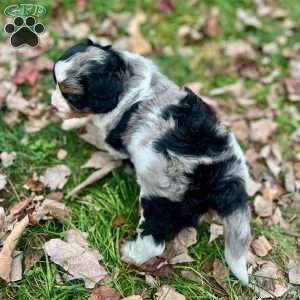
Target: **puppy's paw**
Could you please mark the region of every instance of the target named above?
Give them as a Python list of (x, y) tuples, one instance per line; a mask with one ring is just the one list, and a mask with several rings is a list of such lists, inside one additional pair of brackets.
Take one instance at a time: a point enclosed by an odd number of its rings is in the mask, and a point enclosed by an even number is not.
[(134, 241), (128, 241), (124, 243), (121, 247), (121, 258), (124, 262), (138, 266), (142, 265), (144, 263), (153, 257), (162, 255), (164, 251), (165, 247), (164, 243), (162, 244), (156, 244), (152, 236), (149, 235), (144, 237), (139, 237)]

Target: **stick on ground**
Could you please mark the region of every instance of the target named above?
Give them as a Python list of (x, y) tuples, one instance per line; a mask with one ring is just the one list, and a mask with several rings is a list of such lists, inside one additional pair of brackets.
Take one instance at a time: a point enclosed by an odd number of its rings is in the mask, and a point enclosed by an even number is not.
[(29, 218), (27, 214), (21, 221), (17, 223), (5, 241), (4, 245), (0, 253), (0, 278), (1, 278), (7, 282), (11, 281), (10, 280), (11, 268), (13, 259), (12, 256), (19, 238), (29, 223)]
[(74, 196), (75, 195), (79, 193), (85, 188), (90, 185), (101, 179), (113, 171), (113, 170), (121, 165), (121, 162), (119, 161), (110, 161), (112, 162), (108, 162), (104, 167), (99, 170), (96, 171), (90, 175), (87, 179), (82, 182), (70, 192), (67, 196), (68, 197)]

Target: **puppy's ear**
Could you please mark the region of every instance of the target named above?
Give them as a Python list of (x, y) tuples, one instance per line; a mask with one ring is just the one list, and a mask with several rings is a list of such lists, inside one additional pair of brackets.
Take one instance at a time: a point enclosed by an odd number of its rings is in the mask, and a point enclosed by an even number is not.
[(120, 77), (112, 72), (92, 72), (88, 79), (88, 83), (87, 98), (89, 108), (95, 113), (106, 113), (114, 109), (118, 105), (119, 99), (120, 94), (122, 93), (123, 87), (122, 81)]
[(109, 49), (107, 52), (107, 56), (104, 62), (99, 63), (95, 62), (89, 67), (89, 74), (86, 78), (87, 87), (86, 92), (87, 99), (89, 108), (96, 113), (104, 113), (108, 112), (112, 110), (117, 106), (119, 101), (119, 97), (123, 90), (123, 84), (125, 69), (125, 63), (121, 57), (114, 51)]

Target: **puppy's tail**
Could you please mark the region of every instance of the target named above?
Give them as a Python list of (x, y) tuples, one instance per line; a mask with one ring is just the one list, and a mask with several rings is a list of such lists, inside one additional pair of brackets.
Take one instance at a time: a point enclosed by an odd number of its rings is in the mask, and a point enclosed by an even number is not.
[(231, 270), (236, 277), (240, 280), (243, 285), (248, 285), (249, 281), (248, 279), (247, 268), (246, 262), (248, 249), (251, 235), (250, 228), (250, 217), (249, 208), (246, 204), (237, 209), (232, 213), (224, 218), (223, 222), (224, 224), (225, 246), (225, 258)]

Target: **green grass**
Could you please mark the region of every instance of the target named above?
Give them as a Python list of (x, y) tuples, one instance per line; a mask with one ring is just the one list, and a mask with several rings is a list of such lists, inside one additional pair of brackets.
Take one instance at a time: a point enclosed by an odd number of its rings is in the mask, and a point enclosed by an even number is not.
[[(253, 1), (247, 0), (240, 1), (232, 0), (208, 0), (200, 1), (192, 8), (188, 5), (188, 1), (176, 1), (176, 9), (171, 15), (165, 15), (156, 11), (153, 1), (100, 1), (92, 0), (85, 15), (101, 22), (108, 11), (121, 12), (127, 11), (133, 14), (139, 10), (145, 11), (149, 18), (158, 15), (160, 21), (153, 24), (151, 20), (142, 26), (142, 30), (146, 38), (151, 42), (155, 49), (162, 45), (169, 45), (175, 53), (167, 57), (158, 49), (151, 57), (160, 67), (163, 72), (180, 85), (191, 82), (202, 82), (204, 94), (211, 89), (242, 80), (245, 86), (253, 92), (253, 97), (260, 109), (268, 109), (266, 99), (270, 86), (265, 86), (253, 80), (243, 79), (237, 74), (221, 73), (228, 63), (220, 49), (221, 43), (229, 40), (243, 39), (247, 36), (255, 36), (258, 45), (274, 41), (281, 33), (281, 25), (279, 19), (262, 19), (264, 27), (258, 30), (235, 31), (235, 12), (237, 8), (254, 9)], [(103, 262), (110, 273), (118, 267), (121, 271), (117, 279), (108, 279), (103, 283), (117, 289), (123, 297), (133, 294), (141, 294), (146, 288), (153, 294), (154, 290), (147, 286), (143, 277), (122, 264), (119, 257), (119, 243), (124, 236), (134, 236), (138, 217), (138, 189), (133, 176), (127, 174), (120, 168), (98, 184), (88, 188), (81, 194), (73, 199), (63, 199), (72, 212), (71, 222), (44, 221), (27, 229), (18, 244), (18, 249), (23, 250), (25, 255), (29, 249), (29, 238), (33, 236), (61, 237), (65, 230), (74, 227), (89, 233), (90, 244), (104, 256)], [(90, 172), (79, 168), (95, 149), (80, 140), (76, 132), (62, 132), (58, 124), (53, 124), (35, 134), (27, 135), (22, 124), (10, 129), (0, 120), (0, 151), (14, 151), (18, 154), (14, 165), (5, 171), (19, 196), (28, 194), (23, 185), (35, 172), (39, 174), (46, 167), (61, 163), (56, 157), (57, 150), (64, 147), (69, 153), (64, 162), (72, 169), (72, 175), (65, 189), (66, 194), (87, 176)], [(8, 284), (0, 283), (0, 292), (6, 295), (8, 299), (21, 300), (48, 300), (87, 299), (90, 291), (85, 289), (82, 281), (65, 282), (61, 284), (56, 281), (56, 274), (64, 275), (63, 270), (53, 264), (45, 254), (35, 266), (26, 272), (20, 282)], [(208, 286), (198, 284), (184, 279), (179, 275), (182, 270), (192, 270), (206, 276), (202, 269), (205, 262), (216, 257), (224, 262), (223, 242), (218, 240), (208, 245), (209, 234), (207, 226), (201, 225), (198, 234), (198, 243), (190, 250), (195, 259), (194, 263), (177, 267), (176, 275), (169, 279), (160, 279), (161, 284), (169, 284), (189, 300), (203, 299), (208, 300), (218, 299), (217, 295)], [(183, 57), (177, 49), (184, 46), (175, 33), (182, 24), (194, 24), (200, 16), (206, 16), (213, 6), (218, 6), (220, 13), (220, 34), (215, 38), (202, 40), (191, 45), (192, 55)], [(271, 240), (277, 240), (276, 247), (267, 258), (276, 262), (284, 269), (291, 254), (295, 248), (295, 240), (287, 235), (278, 226), (265, 226), (253, 220), (252, 225), (255, 235), (264, 235)], [(284, 150), (284, 159), (290, 159), (296, 153), (296, 149), (290, 149), (289, 135), (300, 123), (287, 115), (286, 110), (289, 104), (286, 98), (281, 96), (278, 100), (278, 114), (276, 121), (279, 127), (276, 140)], [(227, 279), (228, 289), (226, 298), (232, 300), (257, 298), (251, 289), (243, 288), (231, 274)], [(42, 20), (47, 25), (55, 13), (73, 8), (73, 1), (58, 1), (53, 5), (54, 1), (37, 1), (46, 6), (48, 13)], [(270, 70), (277, 66), (281, 69), (280, 79), (287, 75), (288, 60), (279, 53), (272, 57), (268, 66)], [(297, 0), (281, 1), (282, 6), (290, 11), (292, 19), (300, 26), (300, 6)], [(48, 90), (53, 87), (51, 74), (44, 74), (38, 79), (42, 92), (42, 101), (49, 101)], [(44, 55), (55, 60), (63, 51), (54, 47)], [(17, 200), (9, 185), (10, 193), (5, 194), (5, 207)], [(294, 31), (288, 42), (288, 47), (292, 47), (299, 39), (299, 31)], [(120, 214), (127, 220), (125, 225), (118, 227), (112, 221)], [(206, 71), (212, 68), (220, 70), (216, 75), (208, 76)], [(21, 90), (25, 97), (30, 86), (22, 84)], [(20, 142), (24, 135), (28, 137), (28, 144), (23, 146)], [(51, 33), (56, 42), (61, 38), (59, 32)], [(0, 6), (1, 10), (12, 1), (3, 0)], [(195, 58), (198, 63), (192, 71), (191, 64)], [(18, 4), (25, 1), (13, 1)], [(219, 101), (231, 101), (226, 98)], [(1, 32), (0, 39), (5, 36)], [(0, 112), (0, 118), (5, 111)]]

